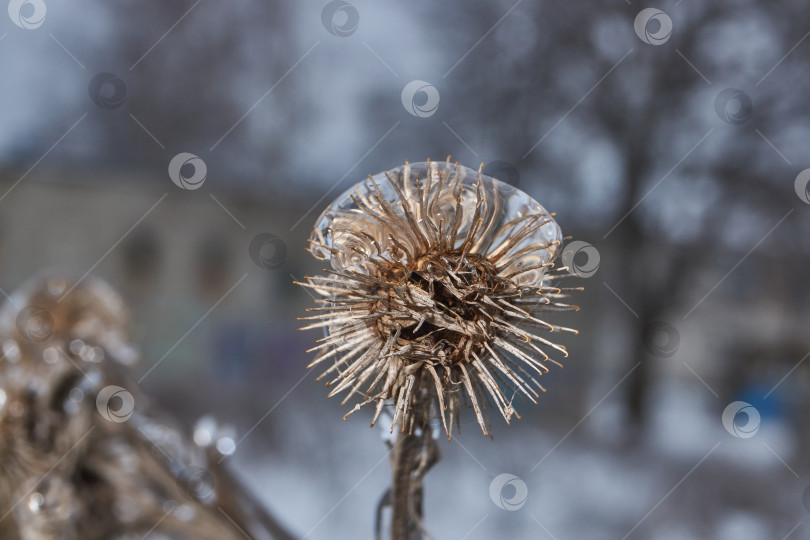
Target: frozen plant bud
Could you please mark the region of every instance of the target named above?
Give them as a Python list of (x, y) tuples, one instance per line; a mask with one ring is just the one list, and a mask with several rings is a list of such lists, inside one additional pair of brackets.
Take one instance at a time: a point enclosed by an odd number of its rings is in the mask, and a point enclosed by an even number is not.
[(562, 235), (558, 224), (540, 204), (518, 189), (450, 161), (407, 164), (359, 182), (333, 202), (318, 219), (310, 239), (310, 251), (316, 258), (331, 262), (326, 276), (308, 277), (303, 285), (322, 295), (308, 320), (315, 321), (303, 329), (324, 327), (328, 334), (313, 350), (318, 352), (310, 367), (330, 360), (332, 364), (321, 376), (330, 376), (331, 396), (346, 391), (346, 400), (359, 394), (359, 401), (349, 414), (374, 401), (373, 426), (388, 399), (395, 404), (391, 430), (397, 425), (406, 432), (427, 425), (433, 407), (438, 411), (448, 438), (462, 404), (471, 404), (484, 435), (489, 432), (486, 404), (496, 407), (507, 422), (516, 414), (512, 406), (515, 395), (534, 403), (544, 389), (535, 378), (548, 371), (549, 348), (567, 355), (565, 348), (540, 335), (549, 332), (576, 331), (546, 322), (542, 317), (546, 312), (579, 309), (560, 301), (568, 291), (548, 284), (563, 273), (550, 273), (561, 250)]

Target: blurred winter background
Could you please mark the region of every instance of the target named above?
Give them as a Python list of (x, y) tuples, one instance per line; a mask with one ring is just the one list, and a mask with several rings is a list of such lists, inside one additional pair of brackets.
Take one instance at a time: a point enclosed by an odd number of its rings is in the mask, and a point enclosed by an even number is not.
[(806, 279), (810, 252), (810, 147), (810, 13), (803, 2), (713, 1), (493, 1), (485, 3), (210, 0), (12, 1), (0, 25), (0, 285), (8, 293), (45, 268), (104, 277), (124, 296), (130, 307), (145, 391), (189, 425), (206, 413), (235, 426), (238, 451), (228, 459), (239, 475), (290, 529), (305, 538), (370, 538), (374, 508), (388, 484), (389, 467), (380, 434), (361, 414), (343, 423), (343, 411), (304, 367), (315, 335), (296, 332), (297, 320), (312, 300), (291, 281), (321, 269), (304, 251), (308, 230), (325, 204), (369, 173), (446, 154), (518, 186), (556, 213), (565, 234), (586, 244), (574, 260), (585, 275), (582, 311), (564, 321), (580, 329), (564, 368), (549, 373), (541, 406), (520, 408), (523, 419), (509, 427), (496, 420), (494, 443), (482, 437), (469, 414), (460, 437), (442, 445), (443, 459), (426, 478), (426, 526), (437, 538), (752, 539), (808, 538), (810, 485), (810, 291)]

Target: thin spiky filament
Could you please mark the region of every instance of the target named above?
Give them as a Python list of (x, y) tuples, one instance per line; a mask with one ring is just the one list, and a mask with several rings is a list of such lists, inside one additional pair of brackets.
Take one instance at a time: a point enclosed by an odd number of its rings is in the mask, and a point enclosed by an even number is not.
[(330, 396), (345, 392), (344, 404), (357, 394), (361, 399), (347, 415), (375, 402), (374, 426), (389, 399), (394, 405), (392, 426), (408, 432), (427, 425), (432, 409), (437, 411), (449, 438), (462, 405), (471, 405), (484, 435), (489, 435), (488, 407), (495, 407), (507, 422), (517, 414), (512, 404), (515, 397), (535, 403), (544, 388), (537, 380), (553, 362), (545, 350), (554, 349), (567, 356), (566, 350), (540, 334), (574, 330), (543, 321), (545, 312), (578, 309), (561, 301), (570, 290), (549, 285), (566, 269), (552, 270), (561, 240), (537, 233), (544, 227), (556, 227), (552, 217), (537, 204), (506, 218), (499, 190), (517, 191), (493, 180), (485, 188), (479, 172), (477, 184), (466, 183), (458, 165), (442, 167), (428, 163), (425, 177), (412, 176), (409, 165), (386, 176), (388, 191), (369, 176), (369, 184), (360, 184), (350, 193), (352, 208), (327, 211), (328, 227), (326, 235), (316, 228), (309, 250), (317, 257), (333, 261), (325, 276), (307, 277), (304, 285), (324, 296), (307, 320), (314, 321), (302, 329), (326, 328), (329, 334), (310, 350), (318, 352), (310, 367), (329, 361), (333, 362), (318, 379), (329, 376)]

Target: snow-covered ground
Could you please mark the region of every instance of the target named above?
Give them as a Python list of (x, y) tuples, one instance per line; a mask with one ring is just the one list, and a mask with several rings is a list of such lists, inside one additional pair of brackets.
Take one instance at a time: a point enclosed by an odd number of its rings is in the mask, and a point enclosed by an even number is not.
[[(809, 481), (785, 428), (765, 419), (754, 437), (744, 440), (731, 436), (720, 421), (724, 405), (701, 386), (674, 381), (669, 388), (657, 388), (649, 433), (636, 449), (622, 443), (617, 395), (606, 400), (572, 431), (578, 420), (561, 430), (539, 429), (533, 416), (507, 427), (497, 424), (494, 442), (481, 436), (472, 422), (451, 443), (441, 442), (442, 460), (426, 477), (426, 526), (436, 538), (459, 539), (528, 538), (553, 539), (757, 540), (807, 537), (809, 524), (802, 524), (807, 514), (801, 499)], [(314, 539), (371, 538), (374, 509), (389, 480), (389, 465), (379, 429), (369, 429), (365, 418), (358, 416), (343, 423), (338, 405), (315, 397), (312, 381), (306, 381), (245, 439), (231, 462), (239, 476), (299, 536)], [(513, 510), (500, 509), (490, 495), (490, 484), (501, 473), (513, 474), (529, 491), (521, 507), (515, 485), (505, 485), (500, 495), (520, 508)]]

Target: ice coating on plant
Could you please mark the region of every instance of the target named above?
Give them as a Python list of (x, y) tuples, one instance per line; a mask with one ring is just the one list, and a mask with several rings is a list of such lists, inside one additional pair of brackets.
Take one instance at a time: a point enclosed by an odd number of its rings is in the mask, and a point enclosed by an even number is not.
[(347, 392), (345, 400), (360, 396), (352, 412), (371, 402), (377, 404), (372, 426), (387, 402), (394, 405), (392, 427), (399, 425), (402, 431), (425, 429), (431, 417), (439, 416), (449, 436), (462, 404), (472, 405), (483, 433), (489, 433), (486, 405), (497, 408), (507, 422), (516, 414), (513, 399), (535, 401), (544, 389), (537, 380), (553, 361), (546, 351), (552, 349), (567, 355), (565, 349), (540, 334), (574, 330), (552, 324), (542, 318), (546, 312), (579, 309), (560, 301), (569, 291), (548, 283), (562, 276), (554, 267), (563, 236), (554, 218), (538, 203), (520, 190), (450, 161), (407, 164), (361, 181), (335, 200), (318, 219), (310, 238), (310, 250), (315, 257), (331, 263), (324, 276), (307, 277), (304, 285), (321, 295), (305, 329), (324, 328), (328, 335), (312, 350), (318, 353), (310, 367), (330, 360), (332, 364), (321, 376), (330, 376), (331, 395)]
[[(549, 213), (535, 200), (517, 188), (458, 164), (443, 162), (424, 162), (404, 165), (372, 176), (356, 184), (336, 199), (319, 217), (312, 234), (313, 253), (316, 257), (330, 261), (335, 270), (362, 267), (371, 258), (385, 258), (404, 262), (416, 254), (416, 250), (404, 250), (403, 246), (420, 244), (418, 237), (428, 239), (457, 225), (457, 232), (447, 239), (441, 249), (457, 249), (478, 219), (483, 223), (476, 235), (476, 242), (468, 249), (471, 254), (493, 254), (499, 249), (513, 261), (506, 270), (512, 272), (549, 262), (557, 255), (562, 239), (561, 230)], [(523, 227), (531, 216), (536, 216), (539, 225), (515, 244), (506, 241)], [(526, 284), (540, 282), (541, 271), (523, 273), (519, 279)], [(394, 223), (384, 218), (387, 204), (402, 218)], [(480, 212), (476, 213), (480, 190), (484, 202)], [(539, 243), (548, 245), (538, 249), (525, 249)], [(429, 205), (417, 204), (424, 200), (430, 201)], [(411, 201), (404, 206), (401, 201)]]

